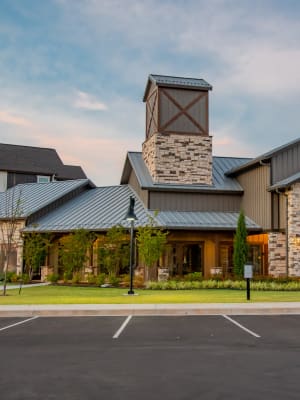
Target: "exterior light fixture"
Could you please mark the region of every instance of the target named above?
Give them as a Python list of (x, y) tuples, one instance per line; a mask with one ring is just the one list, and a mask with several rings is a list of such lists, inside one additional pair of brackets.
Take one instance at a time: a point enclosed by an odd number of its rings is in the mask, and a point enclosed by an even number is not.
[(130, 200), (128, 210), (126, 214), (125, 219), (130, 222), (130, 288), (128, 292), (128, 295), (134, 295), (133, 284), (133, 269), (134, 249), (133, 237), (134, 227), (134, 221), (138, 219), (137, 218), (134, 212), (135, 200), (133, 196), (130, 196)]

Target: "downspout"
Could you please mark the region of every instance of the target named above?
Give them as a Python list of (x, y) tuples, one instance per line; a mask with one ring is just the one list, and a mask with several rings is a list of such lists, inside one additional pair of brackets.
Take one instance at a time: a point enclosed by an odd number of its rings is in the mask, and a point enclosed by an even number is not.
[(285, 227), (286, 233), (286, 277), (290, 276), (289, 275), (289, 241), (288, 237), (289, 233), (288, 213), (288, 195), (286, 191), (285, 190), (284, 195), (286, 199), (286, 229)]

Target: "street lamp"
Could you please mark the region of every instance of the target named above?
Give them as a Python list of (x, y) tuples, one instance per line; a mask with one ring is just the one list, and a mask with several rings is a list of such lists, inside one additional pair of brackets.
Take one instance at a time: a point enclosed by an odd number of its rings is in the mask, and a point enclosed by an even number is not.
[(137, 218), (134, 212), (134, 209), (135, 201), (134, 197), (130, 196), (130, 198), (129, 207), (125, 217), (126, 221), (130, 221), (130, 288), (128, 292), (128, 295), (134, 295), (133, 286), (133, 264), (134, 254), (133, 249), (134, 251), (133, 244), (133, 243), (134, 221), (138, 219)]

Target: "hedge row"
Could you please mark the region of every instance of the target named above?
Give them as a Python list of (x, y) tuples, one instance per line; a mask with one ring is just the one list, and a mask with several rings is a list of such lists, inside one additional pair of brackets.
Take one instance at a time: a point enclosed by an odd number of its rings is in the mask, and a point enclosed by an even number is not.
[[(235, 280), (226, 280), (220, 281), (212, 279), (208, 280), (196, 281), (175, 281), (173, 280), (156, 282), (152, 281), (146, 284), (146, 288), (152, 290), (181, 290), (204, 289), (223, 289), (246, 290), (246, 280), (239, 281)], [(281, 282), (271, 281), (251, 281), (251, 290), (264, 291), (300, 291), (300, 281)]]

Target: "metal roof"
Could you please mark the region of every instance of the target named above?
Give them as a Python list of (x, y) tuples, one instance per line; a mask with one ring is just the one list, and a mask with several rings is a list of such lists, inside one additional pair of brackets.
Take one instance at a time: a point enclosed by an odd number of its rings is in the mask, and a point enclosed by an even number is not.
[[(167, 229), (188, 229), (211, 230), (234, 230), (236, 229), (239, 216), (239, 213), (233, 212), (194, 212), (172, 211), (160, 211), (156, 218), (159, 225), (163, 226)], [(245, 217), (246, 226), (248, 230), (257, 231), (261, 230), (261, 227), (254, 222), (249, 217)]]
[(149, 88), (151, 82), (161, 87), (166, 87), (181, 88), (197, 90), (212, 90), (212, 86), (208, 82), (203, 79), (192, 78), (178, 77), (161, 75), (151, 74), (150, 73), (147, 83), (143, 98), (143, 101), (146, 101), (147, 96)]
[(250, 158), (219, 157), (214, 156), (212, 169), (213, 177), (213, 185), (179, 184), (164, 184), (154, 183), (150, 174), (144, 162), (141, 152), (129, 152), (125, 164), (121, 181), (123, 184), (128, 183), (131, 168), (133, 169), (137, 177), (140, 186), (145, 189), (156, 190), (187, 191), (207, 192), (216, 191), (238, 191), (242, 193), (243, 189), (236, 179), (228, 177), (225, 174), (227, 170), (248, 162)]
[(81, 228), (96, 231), (106, 230), (116, 225), (121, 225), (129, 227), (129, 222), (124, 219), (128, 209), (130, 196), (134, 197), (136, 201), (135, 206), (135, 213), (138, 219), (137, 225), (143, 225), (148, 223), (151, 213), (146, 210), (142, 202), (131, 188), (127, 185), (119, 185), (121, 186), (100, 187), (89, 190), (79, 195), (55, 210), (35, 221), (32, 225), (25, 228), (24, 231), (42, 231), (63, 232)]
[(300, 143), (300, 138), (297, 139), (280, 146), (273, 149), (257, 157), (252, 159), (244, 164), (236, 167), (234, 167), (226, 172), (227, 177), (228, 176), (233, 176), (238, 173), (251, 168), (261, 163), (262, 162), (266, 162), (276, 155), (282, 151), (294, 146), (296, 144)]
[[(97, 231), (104, 231), (116, 225), (122, 225), (129, 228), (129, 223), (124, 219), (128, 208), (130, 195), (134, 197), (136, 201), (135, 206), (135, 213), (137, 217), (135, 227), (146, 225), (149, 221), (149, 216), (151, 216), (159, 227), (169, 229), (180, 229), (219, 230), (235, 230), (237, 225), (238, 213), (214, 212), (183, 212), (163, 211), (156, 214), (152, 211), (147, 210), (137, 195), (129, 185), (121, 185), (119, 186), (103, 187), (91, 189), (79, 195), (55, 210), (35, 221), (31, 226), (27, 226), (23, 231), (50, 232), (66, 232), (81, 228)], [(260, 227), (248, 218), (246, 218), (246, 222), (248, 230), (260, 230)]]
[(18, 217), (22, 218), (26, 218), (41, 209), (61, 198), (72, 191), (81, 187), (86, 186), (93, 187), (94, 185), (87, 179), (80, 180), (58, 181), (46, 183), (38, 183), (20, 184), (9, 189), (0, 196), (0, 218), (7, 218), (12, 211), (14, 212), (18, 211)]
[(295, 183), (300, 181), (300, 172), (297, 173), (284, 179), (269, 187), (269, 191), (272, 191), (278, 189), (284, 189)]

